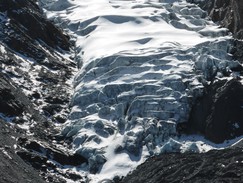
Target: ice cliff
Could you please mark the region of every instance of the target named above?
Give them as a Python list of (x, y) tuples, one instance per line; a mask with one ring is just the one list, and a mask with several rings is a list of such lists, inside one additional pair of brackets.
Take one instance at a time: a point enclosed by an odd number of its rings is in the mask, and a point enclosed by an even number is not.
[(75, 0), (71, 1), (65, 0), (56, 0), (50, 1), (42, 0), (38, 3), (44, 7), (47, 17), (64, 28), (71, 36), (76, 45), (75, 50), (76, 54), (75, 58), (80, 68), (74, 80), (74, 93), (70, 104), (71, 112), (61, 134), (67, 139), (72, 139), (72, 150), (88, 159), (88, 172), (93, 173), (89, 177), (91, 181), (96, 182), (106, 178), (120, 177), (126, 174), (150, 156), (169, 151), (184, 151), (191, 150), (201, 152), (204, 146), (197, 146), (196, 142), (187, 144), (180, 141), (176, 128), (177, 124), (188, 121), (189, 115), (196, 98), (202, 96), (205, 85), (216, 79), (220, 80), (225, 77), (232, 78), (238, 76), (233, 70), (241, 64), (237, 61), (232, 61), (231, 51), (233, 44), (231, 35), (227, 29), (220, 27), (211, 21), (206, 12), (194, 4), (189, 3), (184, 0), (95, 0), (85, 1)]

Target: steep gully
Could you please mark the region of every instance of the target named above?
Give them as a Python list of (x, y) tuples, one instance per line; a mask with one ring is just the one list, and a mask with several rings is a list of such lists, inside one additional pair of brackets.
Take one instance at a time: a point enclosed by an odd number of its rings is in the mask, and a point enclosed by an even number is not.
[[(69, 41), (68, 37), (52, 24), (44, 18), (43, 14), (34, 1), (21, 1), (21, 3), (9, 0), (4, 0), (0, 2), (1, 19), (1, 51), (1, 74), (1, 87), (0, 91), (1, 95), (0, 109), (4, 120), (9, 119), (10, 121), (14, 118), (13, 122), (15, 125), (7, 123), (1, 120), (2, 129), (1, 134), (2, 138), (7, 140), (1, 144), (1, 159), (6, 159), (10, 155), (9, 161), (6, 161), (6, 165), (1, 166), (2, 178), (1, 182), (42, 182), (38, 175), (15, 154), (16, 153), (40, 172), (45, 179), (51, 182), (65, 182), (65, 177), (78, 180), (83, 179), (77, 175), (62, 175), (62, 173), (58, 168), (65, 164), (75, 165), (86, 161), (84, 157), (74, 158), (79, 155), (71, 155), (61, 151), (53, 141), (62, 141), (61, 137), (55, 135), (57, 131), (52, 123), (61, 123), (65, 121), (65, 116), (69, 111), (62, 111), (67, 107), (70, 94), (65, 92), (69, 86), (65, 83), (72, 75), (75, 65), (70, 58), (65, 58), (61, 56), (72, 46)], [(169, 154), (150, 159), (137, 170), (140, 173), (135, 173), (124, 180), (124, 182), (172, 182), (171, 178), (165, 178), (174, 174), (175, 170), (171, 167), (171, 172), (162, 173), (158, 173), (165, 164), (172, 165), (176, 170), (179, 165), (172, 161), (176, 158), (182, 163), (194, 161), (198, 167), (198, 172), (194, 171), (193, 176), (187, 177), (184, 180), (188, 182), (202, 181), (207, 173), (196, 176), (207, 167), (208, 171), (215, 170), (212, 176), (221, 177), (219, 180), (237, 181), (241, 180), (242, 176), (238, 171), (242, 162), (241, 151), (241, 144), (234, 148), (221, 151), (213, 151), (205, 154), (204, 161), (200, 164), (201, 160), (197, 154), (186, 155), (176, 154)], [(230, 121), (222, 115), (220, 107), (230, 106), (231, 109), (239, 105), (242, 98), (242, 85), (236, 80), (227, 83), (223, 81), (209, 85), (204, 98), (201, 98), (194, 108), (188, 125), (184, 124), (177, 129), (182, 133), (186, 133), (199, 132), (206, 135), (209, 139), (218, 142), (241, 135), (243, 125), (239, 123), (240, 128), (233, 132), (223, 133), (227, 127), (218, 129), (218, 121), (222, 119), (227, 119), (226, 123)], [(215, 21), (219, 20), (223, 25), (228, 27), (234, 34), (238, 38), (242, 38), (240, 20), (240, 1), (230, 1), (230, 5), (223, 1), (210, 1), (207, 5), (213, 2), (211, 6), (207, 7), (203, 4), (200, 5), (208, 10)], [(238, 108), (232, 112), (224, 113), (224, 115), (234, 118), (233, 121), (243, 122), (241, 112)], [(242, 60), (242, 45), (241, 41), (235, 41), (235, 48), (234, 55), (238, 60)], [(221, 12), (230, 13), (233, 8), (236, 15), (226, 17), (236, 17), (232, 23), (227, 24), (230, 20), (222, 19), (223, 15), (219, 16), (215, 13)], [(181, 176), (185, 176), (186, 169), (192, 166), (182, 168), (177, 171), (178, 180), (174, 180), (176, 183), (182, 181)], [(28, 132), (18, 127), (29, 122), (30, 128)], [(213, 160), (219, 163), (219, 167), (203, 163)], [(146, 166), (153, 164), (152, 170), (157, 172), (152, 175), (148, 174), (149, 170)], [(152, 176), (141, 178), (141, 168), (147, 174)], [(32, 67), (29, 71), (21, 69), (28, 64)], [(52, 170), (56, 173), (57, 177), (47, 173), (47, 170)], [(35, 85), (39, 86), (38, 90), (28, 93)], [(199, 115), (206, 116), (202, 118), (208, 120), (197, 120)], [(33, 59), (27, 59), (18, 55), (19, 53)], [(210, 133), (216, 129), (219, 130), (219, 134)], [(222, 168), (226, 163), (230, 171)], [(16, 180), (11, 176), (13, 172), (17, 175)], [(31, 73), (31, 69), (37, 72), (37, 76)], [(140, 177), (140, 180), (133, 179), (131, 176)], [(207, 106), (206, 111), (199, 111), (205, 106)], [(29, 80), (34, 77), (37, 84)], [(18, 139), (18, 147), (13, 146)], [(160, 178), (152, 179), (157, 174)], [(223, 7), (223, 11), (216, 10)], [(19, 88), (24, 88), (24, 91), (20, 91)], [(210, 105), (213, 110), (208, 110)], [(237, 68), (240, 72), (243, 68)], [(189, 174), (193, 171), (188, 169)], [(47, 160), (53, 159), (51, 163)], [(46, 151), (43, 157), (43, 150)], [(28, 23), (24, 22), (28, 18)], [(207, 126), (203, 123), (207, 121)], [(80, 158), (80, 162), (75, 161)], [(33, 62), (35, 67), (31, 66)], [(62, 162), (63, 159), (68, 161)], [(217, 88), (221, 88), (220, 92)], [(208, 180), (212, 180), (209, 176)]]

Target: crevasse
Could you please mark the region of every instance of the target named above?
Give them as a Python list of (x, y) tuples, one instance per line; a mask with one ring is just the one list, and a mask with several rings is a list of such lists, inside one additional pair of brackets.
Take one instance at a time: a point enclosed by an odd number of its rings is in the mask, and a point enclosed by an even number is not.
[(183, 142), (177, 137), (176, 124), (187, 121), (192, 105), (197, 97), (203, 94), (204, 84), (216, 78), (223, 78), (225, 71), (240, 63), (233, 62), (230, 54), (231, 44), (231, 37), (227, 29), (221, 28), (215, 24), (207, 17), (207, 13), (202, 10), (196, 5), (188, 3), (184, 0), (51, 0), (41, 0), (40, 4), (44, 7), (48, 17), (64, 28), (72, 37), (75, 41), (76, 60), (80, 68), (73, 82), (74, 86), (74, 92), (71, 104), (71, 112), (68, 120), (63, 127), (62, 135), (73, 139), (73, 150), (78, 152), (89, 160), (88, 170), (90, 179), (94, 182), (107, 178), (111, 179), (116, 176), (123, 176), (150, 156), (168, 151), (182, 151), (184, 146), (192, 147), (196, 151), (203, 151), (204, 146), (197, 146), (195, 142)]

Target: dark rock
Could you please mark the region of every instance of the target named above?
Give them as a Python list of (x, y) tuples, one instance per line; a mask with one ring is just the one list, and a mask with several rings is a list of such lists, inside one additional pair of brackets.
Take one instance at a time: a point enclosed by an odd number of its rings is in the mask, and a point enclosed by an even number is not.
[(39, 94), (36, 90), (32, 95), (34, 98), (39, 99), (40, 99), (41, 96), (40, 93)]
[[(38, 174), (42, 175), (44, 179), (54, 182), (67, 182), (63, 179), (76, 178), (79, 176), (65, 174), (60, 170), (55, 168), (65, 165), (77, 166), (88, 161), (78, 154), (69, 154), (58, 149), (53, 143), (58, 143), (61, 147), (65, 141), (54, 137), (58, 132), (54, 124), (57, 122), (65, 122), (67, 118), (68, 106), (70, 95), (68, 91), (70, 87), (66, 82), (72, 75), (75, 65), (72, 61), (65, 59), (62, 55), (63, 51), (68, 51), (71, 45), (67, 36), (51, 22), (47, 20), (41, 9), (38, 6), (36, 0), (0, 0), (0, 39), (1, 45), (5, 51), (0, 53), (0, 119), (6, 116), (11, 116), (7, 120), (11, 122), (13, 129), (20, 134), (23, 139), (28, 139), (29, 135), (26, 129), (19, 128), (17, 124), (28, 124), (31, 135), (31, 141), (23, 141), (19, 140), (19, 146), (15, 151), (18, 155), (15, 154), (14, 160), (21, 160), (24, 168), (28, 164), (33, 166), (36, 170), (30, 167), (30, 171), (24, 174), (21, 170), (19, 170), (24, 176), (25, 179), (19, 177), (19, 183), (28, 182), (26, 176), (33, 177), (32, 174), (38, 176), (29, 182), (42, 182)], [(2, 173), (0, 182), (12, 182), (9, 178), (9, 174), (19, 176), (14, 167), (11, 173), (11, 168), (6, 174)], [(2, 135), (6, 134), (1, 141), (12, 139), (12, 137), (8, 136), (9, 131), (2, 131)], [(22, 139), (18, 136), (12, 135), (17, 139)], [(3, 172), (4, 168), (0, 166), (1, 170)], [(54, 175), (49, 172), (56, 172)], [(17, 183), (18, 179), (13, 179)], [(6, 181), (1, 180), (6, 179)]]
[(53, 119), (59, 123), (65, 123), (67, 118), (66, 116), (64, 116), (58, 115), (54, 117), (55, 118)]
[[(236, 40), (238, 39), (234, 40), (234, 46), (232, 50), (231, 49), (231, 54), (232, 54), (234, 59), (237, 60), (242, 64), (243, 62), (243, 41), (241, 40)], [(242, 70), (240, 70), (240, 71), (242, 75)]]
[(219, 81), (211, 84), (211, 85), (205, 87), (205, 91), (203, 96), (199, 98), (198, 98), (195, 104), (192, 108), (190, 115), (189, 121), (188, 123), (178, 124), (178, 127), (176, 128), (180, 128), (181, 132), (192, 133), (198, 133), (205, 134), (206, 122), (206, 121), (208, 117), (212, 111), (213, 101), (218, 88), (222, 87), (227, 81), (225, 80), (221, 81)]
[(68, 102), (69, 101), (67, 97), (68, 96), (63, 96), (61, 93), (60, 96), (56, 96), (52, 97), (54, 96), (49, 96), (44, 99), (47, 101), (49, 102), (47, 103), (56, 104), (63, 104)]
[(224, 85), (216, 94), (214, 99), (214, 103), (212, 107), (212, 111), (210, 115), (207, 119), (206, 126), (205, 134), (207, 138), (217, 143), (222, 142), (227, 139), (232, 139), (241, 135), (243, 135), (243, 105), (242, 107), (243, 101), (243, 87), (240, 81), (235, 80), (231, 80)]
[(192, 183), (215, 182), (243, 182), (243, 159), (242, 148), (230, 148), (232, 149), (217, 150), (213, 150), (206, 153), (199, 154), (197, 153), (184, 153), (186, 154), (175, 153), (163, 154), (159, 156), (153, 157), (149, 159), (130, 174), (121, 181), (123, 183), (174, 183)]
[(82, 179), (83, 178), (79, 175), (74, 173), (69, 173), (68, 175), (71, 180), (77, 181)]
[[(53, 160), (62, 165), (67, 165), (76, 166), (80, 165), (84, 163), (87, 163), (87, 159), (82, 156), (78, 154), (69, 154), (61, 150), (54, 147), (50, 147), (50, 146), (46, 144), (44, 145), (38, 142), (34, 141), (30, 141), (24, 138), (20, 138), (19, 140), (19, 144), (26, 149), (32, 152), (37, 152), (42, 157)], [(29, 159), (25, 158), (26, 161), (31, 161), (33, 160)]]
[(0, 5), (0, 12), (6, 13), (9, 19), (9, 23), (4, 25), (5, 30), (11, 30), (11, 35), (4, 31), (3, 33), (8, 34), (3, 41), (10, 47), (16, 51), (27, 55), (35, 59), (39, 58), (39, 59), (43, 60), (46, 55), (44, 50), (39, 47), (37, 43), (32, 41), (33, 40), (39, 41), (39, 43), (43, 43), (47, 46), (54, 48), (60, 48), (64, 50), (69, 50), (70, 45), (68, 36), (64, 35), (61, 30), (52, 24), (49, 20), (45, 19), (41, 9), (37, 5), (35, 0), (23, 0), (19, 1), (9, 0), (1, 0)]
[(61, 106), (56, 104), (52, 104), (50, 105), (44, 106), (43, 109), (46, 113), (47, 111), (47, 115), (51, 115), (50, 116), (55, 114), (56, 112), (60, 112), (62, 108), (61, 107)]
[(47, 163), (48, 165), (48, 167), (55, 168), (57, 167), (53, 164), (49, 163), (47, 158), (43, 156), (41, 156), (38, 154), (33, 153), (26, 151), (20, 150), (22, 151), (18, 151), (17, 154), (18, 155), (24, 160), (32, 165), (34, 168), (39, 170), (40, 169), (44, 171), (46, 171), (47, 167)]
[(3, 108), (0, 108), (0, 113), (2, 110), (3, 114), (7, 115), (14, 116), (14, 117), (19, 115), (21, 116), (24, 111), (32, 115), (33, 119), (42, 123), (47, 120), (46, 119), (46, 118), (40, 114), (41, 113), (37, 110), (36, 110), (33, 104), (30, 100), (22, 91), (22, 90), (17, 87), (10, 77), (7, 76), (1, 73), (0, 74), (0, 90), (1, 94), (0, 99), (1, 99), (0, 104)]
[[(182, 131), (189, 133), (199, 133), (205, 135), (206, 138), (216, 143), (220, 143), (225, 140), (232, 139), (241, 135), (243, 135), (243, 106), (242, 108), (243, 100), (243, 86), (240, 81), (234, 79), (229, 81), (219, 81), (215, 82), (208, 87), (203, 97), (198, 99), (198, 102), (194, 106), (191, 112), (190, 119), (186, 126)], [(178, 129), (181, 130), (181, 126), (179, 125)]]

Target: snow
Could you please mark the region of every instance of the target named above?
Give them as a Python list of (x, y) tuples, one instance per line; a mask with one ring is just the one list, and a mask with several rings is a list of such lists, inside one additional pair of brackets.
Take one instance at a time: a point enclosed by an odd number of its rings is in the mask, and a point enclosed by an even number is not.
[[(208, 19), (206, 13), (198, 7), (183, 0), (91, 0), (87, 1), (73, 0), (41, 0), (40, 4), (44, 7), (47, 17), (53, 20), (67, 31), (76, 42), (75, 49), (75, 58), (80, 68), (73, 81), (74, 93), (71, 103), (71, 112), (68, 120), (63, 128), (62, 135), (73, 138), (73, 145), (72, 150), (79, 153), (88, 159), (90, 173), (88, 177), (91, 183), (126, 175), (130, 171), (143, 162), (150, 156), (170, 151), (179, 152), (206, 152), (211, 149), (221, 148), (199, 137), (178, 137), (176, 133), (176, 124), (188, 120), (190, 110), (195, 98), (202, 95), (204, 84), (216, 77), (224, 77), (225, 68), (229, 69), (240, 63), (236, 61), (232, 64), (232, 58), (228, 52), (232, 46), (231, 36), (227, 29), (221, 28)], [(230, 144), (222, 144), (223, 148)], [(78, 171), (87, 171), (82, 168)]]
[(237, 129), (240, 127), (238, 123), (239, 122), (236, 122), (232, 125)]
[(5, 149), (6, 148), (0, 148), (0, 151), (2, 151), (2, 153), (10, 159), (12, 159), (12, 158)]
[(7, 53), (6, 52), (5, 47), (2, 45), (0, 45), (0, 52), (3, 54)]

